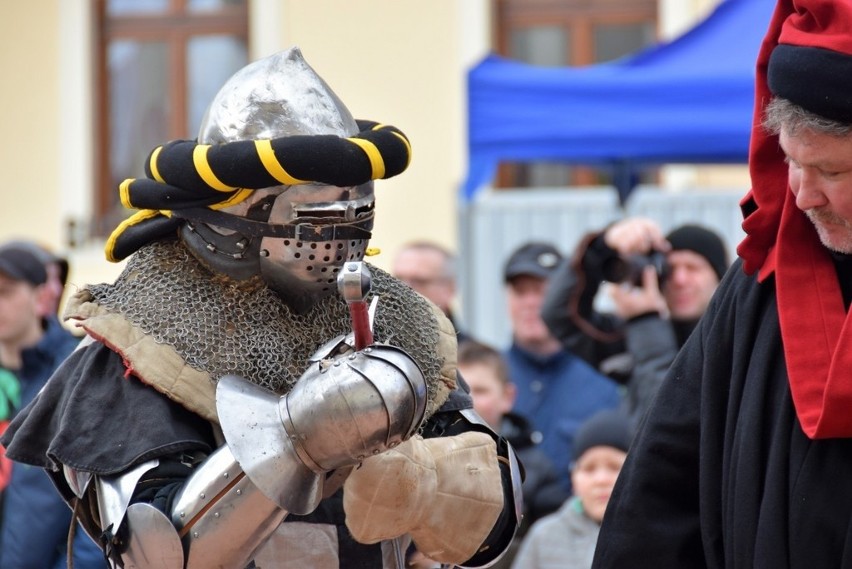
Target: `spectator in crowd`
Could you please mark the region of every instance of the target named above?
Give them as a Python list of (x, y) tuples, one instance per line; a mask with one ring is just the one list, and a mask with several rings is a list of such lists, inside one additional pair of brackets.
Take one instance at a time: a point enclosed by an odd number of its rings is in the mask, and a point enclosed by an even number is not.
[[(0, 245), (0, 374), (3, 378), (4, 405), (10, 415), (30, 402), (42, 388), (51, 374), (75, 347), (78, 341), (58, 322), (55, 312), (46, 313), (45, 308), (52, 293), (46, 284), (48, 279), (46, 267), (32, 251), (32, 245), (25, 247), (13, 244)], [(69, 530), (72, 524), (72, 512), (61, 498), (44, 469), (20, 463), (11, 463), (11, 476), (3, 493), (2, 527), (0, 531), (0, 567), (20, 569), (55, 569), (66, 567)], [(73, 566), (78, 569), (107, 567), (100, 550), (83, 531), (78, 529), (73, 542)]]
[(581, 423), (597, 411), (618, 406), (622, 400), (618, 385), (598, 372), (585, 361), (568, 350), (551, 334), (541, 317), (542, 304), (548, 281), (562, 259), (560, 252), (552, 244), (541, 242), (529, 242), (519, 247), (509, 256), (504, 268), (508, 309), (511, 324), (512, 342), (505, 354), (510, 379), (517, 388), (517, 397), (512, 410), (532, 423), (534, 429), (542, 434), (540, 447), (551, 460), (566, 491), (570, 491), (569, 465), (574, 433)]
[[(545, 299), (542, 315), (550, 330), (572, 351), (615, 380), (628, 385), (624, 404), (635, 421), (643, 416), (676, 354), (700, 319), (728, 266), (727, 252), (723, 240), (715, 231), (698, 225), (685, 225), (678, 227), (665, 236), (657, 223), (649, 219), (637, 217), (620, 220), (602, 231), (589, 234), (579, 244), (573, 258), (563, 261), (552, 279)], [(595, 310), (594, 301), (603, 281), (612, 281), (611, 294), (616, 313), (602, 313)]]
[(55, 254), (45, 246), (30, 240), (15, 240), (7, 242), (9, 246), (25, 249), (35, 255), (45, 267), (47, 274), (47, 281), (44, 286), (45, 289), (40, 299), (40, 311), (44, 317), (51, 316), (57, 316), (62, 304), (69, 271), (69, 264), (67, 259)]
[(437, 306), (450, 320), (455, 328), (460, 342), (470, 338), (460, 327), (460, 323), (453, 313), (453, 304), (457, 291), (456, 283), (457, 277), (456, 256), (446, 248), (435, 242), (422, 240), (409, 242), (400, 249), (393, 261), (391, 273)]
[(524, 521), (521, 531), (536, 520), (556, 510), (568, 496), (559, 483), (553, 464), (538, 446), (542, 434), (534, 431), (529, 420), (511, 411), (516, 395), (516, 389), (509, 379), (507, 367), (500, 352), (489, 346), (472, 340), (459, 343), (457, 366), (462, 378), (468, 385), (473, 401), (474, 410), (488, 423), (491, 428), (507, 439), (514, 448), (524, 467), (525, 477), (523, 484), (524, 508)]
[(631, 422), (622, 410), (604, 410), (594, 415), (581, 426), (575, 437), (571, 467), (571, 475), (574, 494), (558, 511), (536, 522), (527, 534), (513, 563), (512, 569), (590, 569), (602, 519), (615, 483), (627, 455), (632, 436)]
[(852, 462), (852, 414), (849, 406), (852, 353), (852, 105), (852, 3), (815, 0), (779, 0), (756, 62), (756, 104), (750, 148), (751, 189), (741, 202), (746, 236), (737, 249), (739, 258), (721, 284), (703, 318), (675, 360), (632, 445), (603, 522), (594, 563), (596, 569), (646, 568), (773, 569), (849, 567), (852, 556), (850, 529)]

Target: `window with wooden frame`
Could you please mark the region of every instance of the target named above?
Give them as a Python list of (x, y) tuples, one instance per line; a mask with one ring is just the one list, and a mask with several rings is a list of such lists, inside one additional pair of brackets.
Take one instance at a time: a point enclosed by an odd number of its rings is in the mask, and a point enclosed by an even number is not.
[[(594, 64), (615, 59), (643, 48), (656, 40), (657, 22), (657, 0), (495, 0), (496, 48), (501, 55), (536, 65), (551, 66), (574, 66)], [(618, 173), (613, 169), (594, 168), (552, 163), (513, 163), (500, 165), (496, 182), (497, 187), (550, 187), (613, 184)], [(642, 172), (643, 180), (655, 177), (655, 172)]]
[(97, 235), (107, 235), (128, 213), (119, 203), (118, 186), (125, 178), (144, 176), (143, 163), (151, 149), (169, 140), (195, 137), (207, 105), (226, 79), (248, 62), (248, 0), (95, 0), (97, 40), (96, 45), (96, 169), (97, 177), (92, 232)]

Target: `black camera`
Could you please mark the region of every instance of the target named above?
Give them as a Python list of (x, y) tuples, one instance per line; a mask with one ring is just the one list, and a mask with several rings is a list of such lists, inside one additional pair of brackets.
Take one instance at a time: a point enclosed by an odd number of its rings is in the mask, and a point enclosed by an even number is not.
[(670, 268), (667, 262), (665, 254), (659, 251), (653, 251), (647, 255), (634, 255), (627, 257), (614, 257), (603, 264), (603, 275), (605, 280), (614, 283), (622, 283), (627, 282), (635, 286), (642, 286), (642, 275), (645, 267), (653, 266), (656, 272), (658, 280), (661, 286), (670, 273)]

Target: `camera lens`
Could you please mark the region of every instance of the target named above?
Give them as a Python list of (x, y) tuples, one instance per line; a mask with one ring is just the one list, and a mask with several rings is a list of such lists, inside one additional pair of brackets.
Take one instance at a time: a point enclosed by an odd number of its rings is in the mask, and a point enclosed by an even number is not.
[(605, 280), (614, 283), (628, 282), (636, 286), (642, 286), (642, 277), (645, 267), (653, 266), (657, 274), (658, 279), (661, 285), (667, 276), (669, 270), (665, 255), (658, 251), (654, 251), (648, 255), (633, 255), (625, 258), (619, 257), (609, 259), (602, 265), (602, 270)]

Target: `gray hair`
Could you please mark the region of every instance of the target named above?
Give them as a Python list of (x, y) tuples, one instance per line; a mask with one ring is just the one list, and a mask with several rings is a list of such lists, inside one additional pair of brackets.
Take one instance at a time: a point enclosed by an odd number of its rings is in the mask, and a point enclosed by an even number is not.
[(809, 111), (787, 99), (775, 96), (765, 107), (762, 125), (771, 134), (778, 135), (783, 131), (790, 135), (794, 135), (802, 130), (809, 130), (819, 133), (839, 137), (843, 137), (852, 134), (852, 124), (835, 121)]

